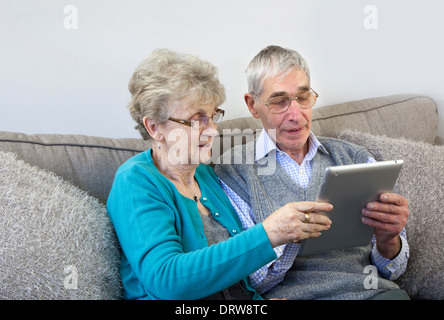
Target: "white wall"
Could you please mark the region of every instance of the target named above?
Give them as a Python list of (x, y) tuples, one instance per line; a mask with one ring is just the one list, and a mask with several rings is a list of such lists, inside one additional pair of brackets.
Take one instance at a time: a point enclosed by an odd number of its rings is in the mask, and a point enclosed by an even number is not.
[[(352, 100), (401, 93), (415, 93), (429, 95), (437, 102), (440, 114), (439, 135), (444, 137), (444, 86), (441, 77), (444, 73), (444, 46), (441, 33), (444, 29), (444, 2), (436, 0), (241, 0), (52, 0), (0, 0), (0, 131), (17, 131), (27, 133), (57, 133), (82, 134), (111, 137), (139, 137), (126, 107), (129, 96), (127, 88), (128, 79), (138, 63), (154, 48), (165, 47), (195, 54), (210, 61), (219, 68), (221, 81), (225, 84), (228, 98), (225, 106), (227, 119), (249, 114), (243, 102), (243, 95), (246, 90), (244, 70), (251, 58), (261, 49), (271, 43), (296, 49), (307, 59), (312, 71), (312, 85), (321, 95), (317, 107)], [(370, 5), (377, 10), (377, 21), (369, 19), (372, 12), (364, 11)], [(73, 5), (77, 12), (69, 10)]]

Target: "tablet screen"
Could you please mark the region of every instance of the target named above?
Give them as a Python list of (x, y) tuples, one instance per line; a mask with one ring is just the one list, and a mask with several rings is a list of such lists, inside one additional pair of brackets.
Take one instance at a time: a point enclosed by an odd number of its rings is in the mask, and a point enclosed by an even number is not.
[(374, 232), (373, 228), (362, 223), (362, 210), (368, 202), (378, 199), (379, 195), (383, 193), (392, 191), (400, 172), (403, 162), (402, 160), (395, 160), (391, 161), (384, 161), (373, 163), (358, 164), (330, 167), (326, 169), (325, 180), (318, 197), (318, 201), (330, 202), (333, 206), (333, 210), (326, 213), (332, 221), (330, 229), (322, 232), (321, 236), (317, 238), (310, 238), (302, 241), (298, 255), (304, 256), (316, 254), (331, 250), (368, 245), (371, 241)]

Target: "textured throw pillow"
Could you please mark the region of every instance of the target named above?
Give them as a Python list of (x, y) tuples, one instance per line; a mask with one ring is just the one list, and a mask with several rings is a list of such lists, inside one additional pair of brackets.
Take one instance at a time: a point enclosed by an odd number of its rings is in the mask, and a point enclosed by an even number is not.
[(82, 299), (117, 299), (121, 297), (121, 287), (119, 273), (119, 249), (115, 233), (104, 206), (91, 196), (53, 174), (16, 159), (15, 154), (0, 152), (0, 299)]
[(409, 207), (410, 215), (406, 226), (407, 236), (410, 248), (410, 258), (406, 272), (396, 281), (398, 285), (406, 290), (413, 299), (444, 299), (444, 166), (444, 146), (438, 146), (401, 139), (396, 139), (355, 132), (347, 131), (341, 134), (339, 138), (364, 147), (373, 154), (376, 160), (390, 160), (401, 159), (405, 162), (395, 188), (394, 192), (401, 194), (409, 200)]

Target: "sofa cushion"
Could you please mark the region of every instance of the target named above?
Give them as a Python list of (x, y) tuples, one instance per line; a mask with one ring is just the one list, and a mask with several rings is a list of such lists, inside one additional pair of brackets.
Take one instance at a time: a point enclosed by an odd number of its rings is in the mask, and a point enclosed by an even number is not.
[(121, 289), (119, 273), (119, 248), (115, 234), (104, 205), (94, 198), (54, 174), (29, 165), (11, 153), (0, 152), (0, 299), (118, 299), (121, 295)]
[(394, 192), (401, 194), (409, 200), (409, 208), (410, 214), (406, 228), (410, 249), (410, 257), (407, 271), (396, 281), (402, 288), (406, 289), (412, 298), (421, 299), (444, 299), (444, 267), (444, 146), (434, 146), (430, 144), (415, 142), (404, 139), (396, 139), (348, 131), (339, 135), (341, 139), (366, 147), (369, 152), (373, 154), (376, 160), (384, 160), (403, 159), (405, 162), (395, 187)]

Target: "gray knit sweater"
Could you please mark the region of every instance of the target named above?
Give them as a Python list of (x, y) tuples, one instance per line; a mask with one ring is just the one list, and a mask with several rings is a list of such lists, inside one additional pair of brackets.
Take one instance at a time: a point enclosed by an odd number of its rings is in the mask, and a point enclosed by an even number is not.
[[(318, 138), (327, 152), (319, 149), (313, 160), (313, 169), (310, 181), (306, 188), (301, 187), (291, 179), (281, 166), (276, 163), (274, 152), (269, 154), (266, 159), (252, 163), (246, 160), (254, 154), (255, 146), (253, 141), (245, 145), (237, 146), (230, 150), (231, 156), (230, 162), (226, 154), (221, 157), (221, 164), (215, 165), (215, 171), (218, 176), (251, 207), (257, 223), (261, 223), (265, 218), (288, 202), (303, 201), (314, 201), (323, 182), (325, 169), (330, 166), (363, 163), (371, 156), (364, 148), (346, 142), (331, 138)], [(398, 289), (397, 284), (379, 277), (377, 289), (366, 289), (364, 285), (365, 279), (369, 274), (364, 272), (364, 268), (371, 264), (371, 245), (363, 247), (331, 251), (324, 254), (306, 257), (297, 257), (283, 282), (266, 293), (265, 297), (296, 299), (367, 299), (389, 289)], [(238, 159), (242, 153), (242, 164)]]

